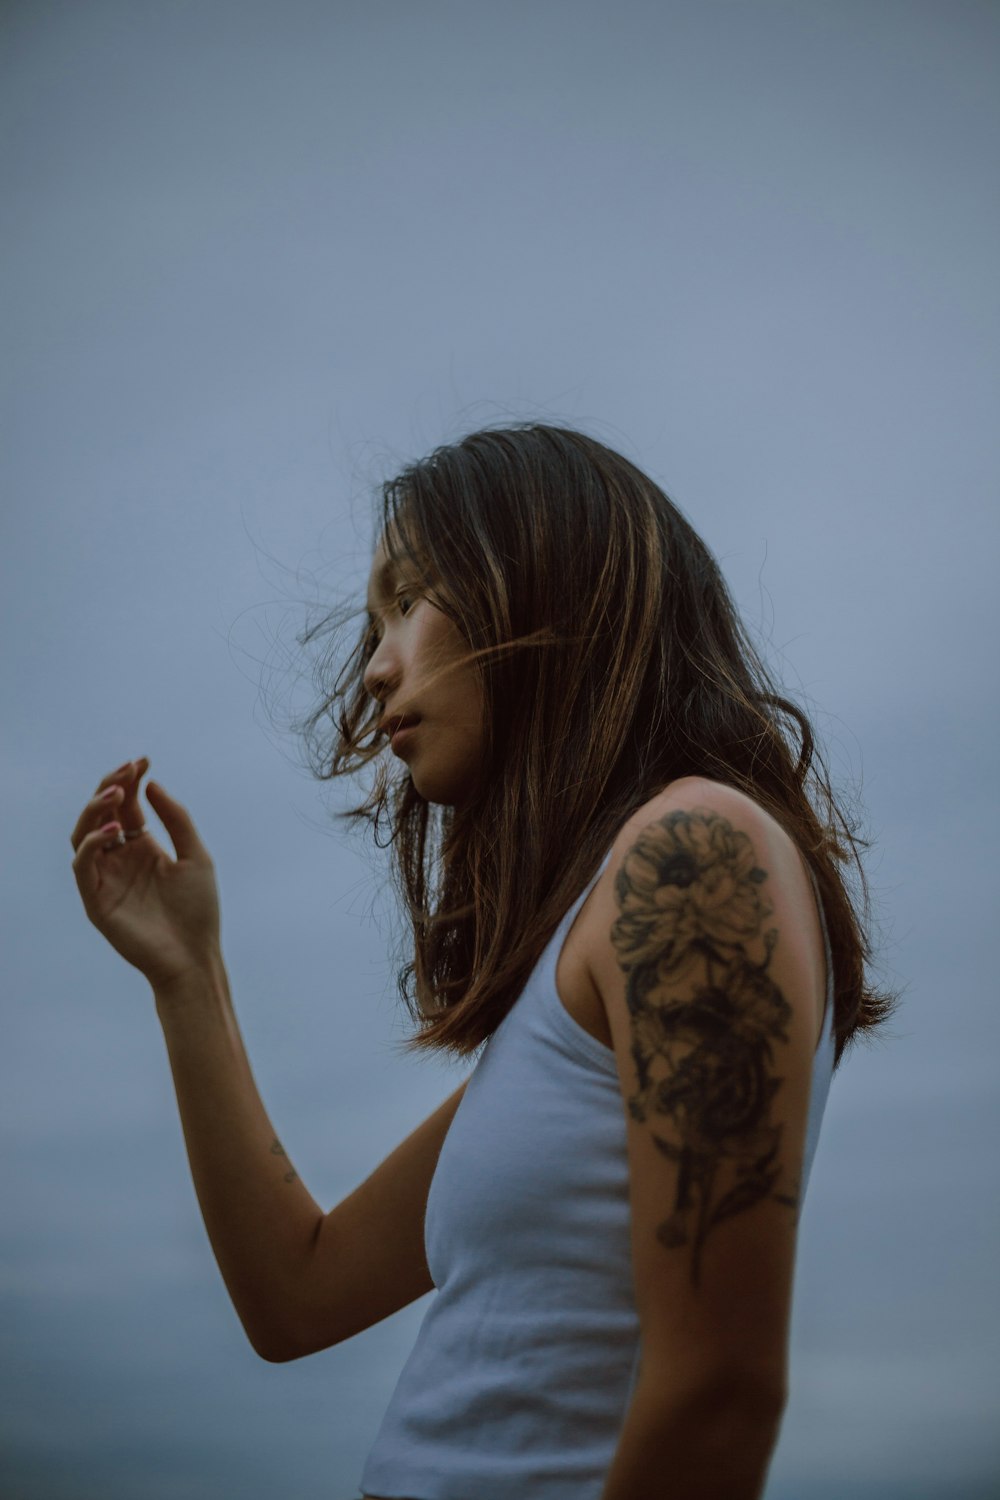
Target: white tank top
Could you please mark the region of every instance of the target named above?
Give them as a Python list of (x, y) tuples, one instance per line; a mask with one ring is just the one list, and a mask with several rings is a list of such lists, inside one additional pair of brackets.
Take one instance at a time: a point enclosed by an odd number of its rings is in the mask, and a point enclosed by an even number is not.
[[(428, 1194), (424, 1245), (435, 1290), (362, 1473), (364, 1494), (413, 1500), (599, 1500), (638, 1370), (640, 1331), (633, 1293), (625, 1114), (614, 1053), (569, 1016), (556, 991), (555, 967), (573, 919), (608, 862), (610, 850), (597, 873), (565, 914), (510, 1012), (485, 1045), (444, 1141)], [(815, 1152), (834, 1061), (832, 963), (826, 923), (827, 1005), (813, 1066), (800, 1202)]]

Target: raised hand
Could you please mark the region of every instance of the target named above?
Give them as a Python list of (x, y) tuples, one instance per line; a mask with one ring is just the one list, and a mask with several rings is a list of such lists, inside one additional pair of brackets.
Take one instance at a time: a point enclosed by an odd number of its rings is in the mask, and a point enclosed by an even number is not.
[(147, 799), (169, 834), (177, 859), (172, 858), (146, 827), (138, 789), (149, 762), (144, 758), (117, 769), (102, 779), (90, 801), (84, 807), (70, 838), (75, 854), (72, 867), (87, 917), (119, 954), (145, 975), (155, 990), (161, 990), (220, 956), (220, 910), (214, 865), (186, 810), (153, 781), (146, 788)]

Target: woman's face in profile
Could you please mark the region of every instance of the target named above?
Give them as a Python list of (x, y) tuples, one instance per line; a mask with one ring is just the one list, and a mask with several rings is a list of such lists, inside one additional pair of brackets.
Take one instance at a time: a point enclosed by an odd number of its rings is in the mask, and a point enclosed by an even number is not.
[(391, 738), (392, 753), (406, 762), (416, 790), (430, 802), (456, 806), (466, 800), (474, 789), (481, 769), (483, 752), (483, 690), (477, 667), (466, 660), (470, 647), (453, 621), (426, 596), (426, 585), (405, 557), (393, 563), (381, 541), (374, 555), (368, 583), (367, 606), (375, 644), (364, 673), (365, 688), (381, 705), (380, 721)]

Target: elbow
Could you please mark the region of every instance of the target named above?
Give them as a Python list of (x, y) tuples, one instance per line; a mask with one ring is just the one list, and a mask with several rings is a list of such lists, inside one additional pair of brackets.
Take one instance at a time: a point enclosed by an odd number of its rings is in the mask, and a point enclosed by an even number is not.
[(787, 1378), (785, 1368), (748, 1367), (744, 1366), (700, 1370), (696, 1376), (684, 1380), (677, 1371), (663, 1372), (658, 1380), (654, 1367), (648, 1370), (646, 1380), (639, 1381), (647, 1400), (674, 1413), (684, 1412), (688, 1419), (728, 1424), (734, 1423), (764, 1432), (778, 1432), (788, 1400)]
[(775, 1441), (781, 1425), (788, 1399), (787, 1383), (784, 1377), (765, 1370), (742, 1371), (720, 1376), (703, 1394), (707, 1408), (722, 1423), (755, 1432)]
[(300, 1353), (287, 1338), (269, 1331), (253, 1330), (245, 1326), (244, 1331), (253, 1350), (264, 1361), (271, 1364), (281, 1364), (290, 1362), (300, 1357)]
[(703, 1394), (707, 1404), (743, 1413), (748, 1421), (764, 1425), (781, 1423), (788, 1397), (786, 1370), (761, 1367), (743, 1367), (718, 1371), (706, 1384)]
[(282, 1364), (291, 1362), (301, 1357), (300, 1353), (284, 1346), (275, 1345), (257, 1340), (250, 1340), (255, 1352), (261, 1359), (270, 1364)]
[(312, 1351), (286, 1327), (275, 1325), (252, 1324), (246, 1320), (241, 1320), (247, 1338), (254, 1352), (264, 1361), (271, 1364), (285, 1364), (301, 1358)]
[(255, 1353), (264, 1361), (271, 1364), (283, 1364), (302, 1359), (340, 1342), (340, 1338), (329, 1336), (320, 1336), (316, 1327), (311, 1325), (307, 1329), (292, 1330), (288, 1328), (254, 1329), (244, 1326), (244, 1330)]
[(638, 1476), (670, 1471), (684, 1493), (749, 1497), (760, 1495), (780, 1430), (784, 1402), (782, 1388), (761, 1372), (731, 1371), (700, 1372), (681, 1380), (675, 1370), (670, 1378), (658, 1378), (647, 1368), (640, 1373), (618, 1459), (622, 1468), (621, 1483), (608, 1489), (608, 1496), (660, 1494), (638, 1482)]

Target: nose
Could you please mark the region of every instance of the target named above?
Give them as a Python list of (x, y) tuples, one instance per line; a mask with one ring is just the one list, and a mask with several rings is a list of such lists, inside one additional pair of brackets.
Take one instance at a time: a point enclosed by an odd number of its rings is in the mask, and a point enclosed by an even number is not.
[(398, 659), (387, 644), (386, 637), (382, 637), (368, 661), (363, 674), (363, 683), (366, 691), (369, 695), (382, 703), (386, 702), (393, 690), (398, 686), (400, 678), (400, 669)]

